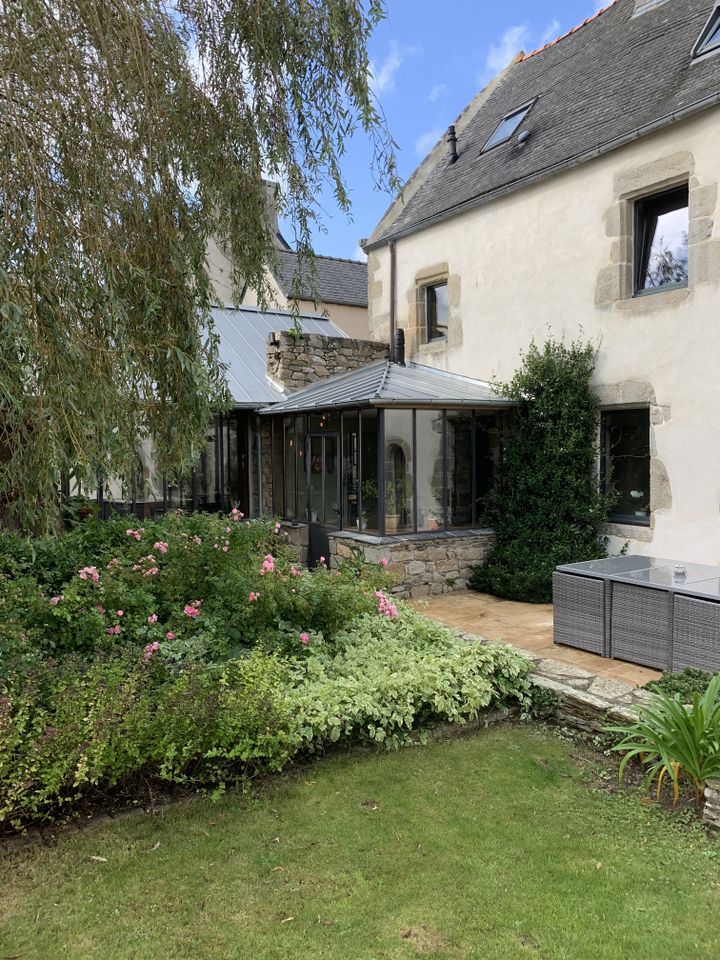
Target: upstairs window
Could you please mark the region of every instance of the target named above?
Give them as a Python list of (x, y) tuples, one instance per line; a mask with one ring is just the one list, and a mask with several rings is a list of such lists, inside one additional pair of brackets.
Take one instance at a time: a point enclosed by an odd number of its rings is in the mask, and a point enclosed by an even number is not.
[(605, 492), (614, 494), (614, 502), (610, 511), (609, 520), (619, 523), (649, 525), (650, 509), (650, 470), (649, 409), (635, 408), (603, 411), (601, 415), (601, 483)]
[(717, 6), (711, 15), (696, 44), (693, 50), (693, 58), (698, 58), (714, 51), (720, 50), (720, 6)]
[(425, 289), (427, 333), (427, 341), (433, 341), (446, 339), (448, 330), (448, 285), (447, 282), (426, 287)]
[(688, 186), (679, 188), (638, 200), (635, 206), (635, 294), (649, 293), (662, 289), (688, 286)]
[(485, 152), (509, 139), (518, 128), (529, 112), (535, 101), (531, 102), (506, 115), (501, 121), (483, 147), (481, 153)]

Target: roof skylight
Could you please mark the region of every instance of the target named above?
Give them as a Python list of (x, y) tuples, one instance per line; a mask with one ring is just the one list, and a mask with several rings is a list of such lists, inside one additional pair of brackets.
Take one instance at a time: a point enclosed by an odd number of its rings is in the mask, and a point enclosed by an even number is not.
[(506, 115), (500, 122), (483, 147), (481, 153), (485, 152), (509, 139), (519, 127), (531, 109), (535, 102), (534, 100)]
[(720, 49), (720, 6), (716, 6), (704, 28), (693, 50), (693, 58), (697, 58), (709, 53)]

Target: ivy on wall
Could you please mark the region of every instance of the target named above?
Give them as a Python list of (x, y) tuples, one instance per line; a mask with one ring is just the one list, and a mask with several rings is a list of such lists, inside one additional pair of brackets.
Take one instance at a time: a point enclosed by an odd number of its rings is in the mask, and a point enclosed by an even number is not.
[(518, 404), (504, 456), (503, 474), (493, 506), (496, 545), (485, 564), (475, 569), (469, 585), (474, 589), (510, 599), (540, 603), (552, 601), (552, 572), (558, 564), (598, 558), (606, 554), (600, 530), (607, 515), (610, 500), (599, 492), (597, 476), (597, 401), (589, 387), (595, 364), (595, 351), (591, 343), (573, 342), (568, 344), (550, 339), (540, 348), (533, 342), (522, 358), (522, 362), (509, 384), (494, 383), (495, 390)]

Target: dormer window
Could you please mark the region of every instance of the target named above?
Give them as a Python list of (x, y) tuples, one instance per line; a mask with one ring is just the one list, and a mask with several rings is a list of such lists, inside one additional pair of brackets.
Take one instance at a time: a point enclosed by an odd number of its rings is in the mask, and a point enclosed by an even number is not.
[(486, 152), (496, 146), (508, 140), (515, 132), (523, 121), (534, 105), (534, 100), (508, 114), (502, 119), (482, 149), (481, 153)]
[(693, 50), (693, 58), (695, 59), (710, 53), (720, 50), (720, 6), (716, 6), (701, 34)]

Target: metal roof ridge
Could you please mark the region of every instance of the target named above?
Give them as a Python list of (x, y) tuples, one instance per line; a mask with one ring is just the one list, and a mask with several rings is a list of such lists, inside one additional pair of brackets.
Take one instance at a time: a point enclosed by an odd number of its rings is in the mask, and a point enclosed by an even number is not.
[(376, 391), (374, 395), (374, 399), (380, 399), (382, 390), (385, 388), (389, 377), (391, 361), (389, 360), (385, 360), (385, 369), (379, 383)]
[(498, 396), (501, 396), (496, 393), (489, 381), (480, 379), (430, 366), (426, 364), (420, 364), (413, 361), (405, 365), (428, 371), (434, 374), (438, 374), (447, 378), (461, 380), (468, 383), (475, 384), (479, 384), (489, 389)]

